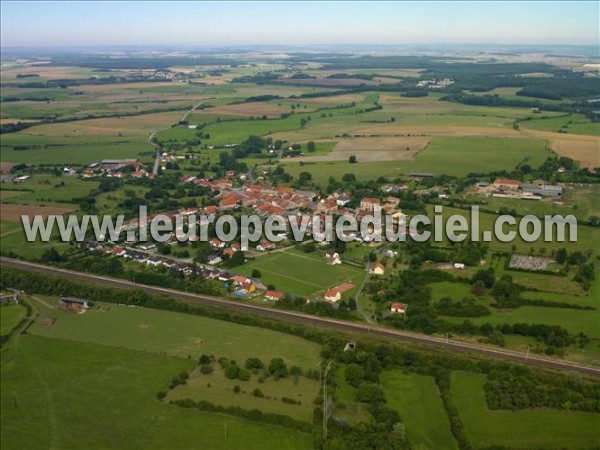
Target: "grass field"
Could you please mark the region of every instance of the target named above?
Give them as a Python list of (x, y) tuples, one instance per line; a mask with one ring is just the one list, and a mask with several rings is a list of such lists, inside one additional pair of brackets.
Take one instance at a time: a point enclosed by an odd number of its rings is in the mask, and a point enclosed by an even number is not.
[(560, 132), (572, 134), (593, 135), (597, 136), (600, 135), (600, 124), (592, 122), (582, 114), (569, 114), (563, 116), (540, 119), (533, 119), (525, 122), (521, 122), (520, 126), (527, 129), (532, 129), (544, 131)]
[(433, 137), (425, 149), (417, 152), (413, 159), (400, 161), (374, 162), (362, 162), (358, 157), (358, 164), (350, 164), (346, 161), (340, 162), (325, 162), (317, 164), (300, 164), (292, 162), (284, 162), (285, 170), (295, 176), (304, 171), (310, 171), (316, 182), (325, 186), (330, 175), (340, 180), (345, 173), (354, 173), (359, 180), (374, 179), (383, 176), (392, 179), (413, 172), (431, 172), (437, 175), (445, 174), (456, 176), (464, 176), (471, 172), (485, 172), (505, 169), (512, 170), (521, 162), (525, 161), (534, 166), (540, 165), (551, 153), (545, 149), (543, 140), (471, 136), (469, 137)]
[[(319, 392), (319, 381), (299, 376), (295, 381), (292, 377), (275, 380), (268, 377), (264, 383), (257, 382), (258, 375), (253, 375), (250, 381), (244, 381), (227, 379), (219, 365), (215, 363), (215, 370), (209, 375), (202, 374), (196, 368), (185, 385), (179, 386), (168, 393), (167, 400), (190, 398), (194, 400), (205, 400), (217, 405), (228, 406), (237, 406), (248, 410), (255, 409), (270, 413), (285, 415), (299, 421), (312, 422), (315, 405), (313, 403)], [(298, 404), (285, 403), (280, 399), (284, 397), (291, 398), (302, 403)], [(252, 392), (259, 388), (265, 397), (255, 397)], [(233, 388), (237, 385), (242, 390), (236, 394)], [(238, 365), (242, 366), (244, 361), (238, 360)]]
[(239, 419), (231, 416), (209, 414), (158, 402), (155, 393), (163, 390), (173, 376), (193, 365), (193, 361), (147, 352), (37, 336), (23, 335), (16, 344), (2, 348), (1, 391), (2, 449), (72, 448), (153, 449), (186, 449), (198, 446), (214, 449), (252, 449), (273, 448), (290, 449), (311, 448), (311, 436), (291, 430)]
[(0, 335), (6, 335), (16, 327), (22, 319), (26, 316), (27, 312), (26, 308), (20, 304), (12, 304), (0, 307)]
[(380, 374), (380, 379), (389, 407), (397, 411), (400, 415), (402, 421), (405, 425), (407, 434), (414, 448), (435, 450), (440, 449), (457, 449), (457, 444), (450, 430), (450, 424), (433, 377), (406, 373), (399, 371), (385, 371)]
[(598, 424), (600, 415), (580, 412), (538, 409), (513, 412), (507, 411), (492, 411), (487, 408), (483, 390), (485, 375), (457, 371), (451, 373), (451, 395), (465, 429), (466, 437), (474, 448), (485, 448), (493, 446), (501, 446), (515, 448), (573, 449), (584, 448), (596, 448), (600, 443), (600, 438), (598, 434)]
[(341, 420), (347, 421), (349, 423), (354, 424), (362, 422), (367, 422), (371, 420), (372, 416), (366, 404), (356, 401), (356, 395), (357, 389), (346, 382), (345, 377), (345, 366), (336, 367), (335, 380), (335, 400), (336, 400), (333, 412), (333, 416)]
[(261, 328), (241, 325), (209, 318), (155, 310), (106, 304), (101, 304), (99, 308), (94, 309), (81, 316), (42, 307), (40, 317), (57, 317), (58, 321), (54, 325), (48, 326), (38, 321), (29, 329), (32, 334), (48, 337), (61, 338), (150, 352), (154, 352), (184, 358), (191, 356), (194, 360), (203, 354), (213, 354), (220, 357), (224, 356), (241, 362), (250, 357), (257, 357), (267, 362), (276, 357), (282, 357), (288, 364), (310, 369), (319, 359), (319, 345), (297, 337)]
[(258, 269), (262, 275), (261, 280), (266, 284), (273, 284), (277, 289), (299, 295), (312, 295), (324, 290), (335, 286), (343, 282), (351, 281), (356, 287), (364, 273), (358, 268), (343, 264), (334, 266), (327, 264), (322, 252), (311, 254), (306, 254), (299, 251), (291, 250), (285, 252), (281, 252), (259, 257), (235, 269), (239, 272), (250, 277), (253, 269)]

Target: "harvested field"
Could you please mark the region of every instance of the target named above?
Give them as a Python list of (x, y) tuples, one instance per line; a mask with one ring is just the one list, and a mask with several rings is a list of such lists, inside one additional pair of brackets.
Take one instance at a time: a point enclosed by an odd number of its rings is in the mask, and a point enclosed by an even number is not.
[(517, 131), (508, 128), (480, 127), (454, 126), (432, 126), (422, 125), (418, 126), (412, 125), (404, 125), (397, 123), (389, 124), (375, 124), (357, 128), (351, 132), (355, 135), (380, 135), (384, 136), (403, 135), (450, 136), (462, 137), (465, 136), (479, 136), (500, 137), (523, 138), (525, 137)]
[(513, 254), (510, 261), (509, 266), (511, 269), (515, 269), (531, 271), (547, 271), (550, 264), (554, 263), (554, 260), (550, 258), (538, 257), (523, 255)]
[(429, 138), (425, 137), (375, 137), (373, 138), (354, 138), (341, 140), (335, 147), (333, 151), (323, 156), (308, 156), (294, 159), (297, 161), (311, 162), (326, 161), (347, 161), (351, 155), (355, 155), (360, 162), (390, 161), (409, 160), (413, 159), (416, 153), (426, 147), (429, 142)]
[(62, 123), (52, 124), (48, 124), (32, 127), (26, 130), (26, 134), (31, 134), (51, 136), (118, 136), (119, 134), (126, 135), (147, 135), (156, 130), (168, 127), (178, 121), (184, 112), (177, 111), (118, 118), (113, 118), (93, 119)]
[(522, 133), (535, 137), (547, 139), (551, 149), (560, 155), (571, 158), (579, 162), (582, 167), (594, 168), (600, 166), (600, 137), (587, 135), (566, 134), (531, 130), (527, 130)]
[(3, 204), (0, 209), (0, 221), (21, 222), (21, 215), (28, 215), (32, 220), (34, 215), (40, 215), (45, 218), (49, 215), (61, 215), (69, 212), (73, 210), (72, 208), (64, 207), (50, 207), (30, 205), (8, 204)]
[(16, 163), (4, 162), (0, 162), (0, 173), (6, 173), (10, 172), (10, 171), (15, 164)]
[(250, 102), (245, 103), (217, 106), (204, 110), (207, 114), (224, 115), (229, 115), (249, 117), (260, 117), (265, 116), (268, 118), (279, 118), (282, 113), (289, 113), (291, 109), (271, 103), (263, 102)]

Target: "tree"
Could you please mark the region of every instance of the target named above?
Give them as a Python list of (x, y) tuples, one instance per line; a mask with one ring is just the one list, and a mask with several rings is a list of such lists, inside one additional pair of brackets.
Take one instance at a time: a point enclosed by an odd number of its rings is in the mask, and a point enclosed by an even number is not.
[(309, 141), (307, 144), (307, 148), (308, 152), (315, 152), (316, 150), (316, 145), (314, 141)]
[(357, 364), (349, 364), (346, 368), (344, 372), (346, 381), (353, 387), (357, 387), (364, 381), (365, 371), (363, 367)]
[(481, 269), (472, 277), (471, 282), (474, 284), (481, 281), (485, 287), (489, 289), (494, 285), (495, 281), (495, 277), (493, 271), (489, 270)]
[(257, 269), (253, 269), (251, 275), (251, 277), (256, 278), (261, 278), (261, 272)]
[(305, 171), (300, 173), (298, 178), (298, 182), (303, 185), (311, 181), (312, 181), (312, 174), (310, 174), (310, 173)]
[(268, 370), (270, 374), (277, 378), (285, 378), (288, 374), (288, 370), (286, 365), (282, 358), (273, 358), (270, 363)]
[(248, 358), (245, 363), (245, 368), (250, 370), (255, 369), (262, 369), (264, 366), (264, 364), (260, 359), (256, 358)]
[(353, 164), (358, 162), (357, 159), (358, 158), (354, 155), (351, 155), (348, 160), (349, 162), (349, 163)]

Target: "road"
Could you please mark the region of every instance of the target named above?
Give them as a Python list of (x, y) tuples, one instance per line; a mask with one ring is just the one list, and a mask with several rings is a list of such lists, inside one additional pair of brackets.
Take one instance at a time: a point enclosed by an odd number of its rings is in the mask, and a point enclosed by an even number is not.
[(587, 366), (567, 361), (547, 358), (536, 355), (531, 355), (503, 349), (478, 346), (474, 344), (377, 326), (309, 315), (297, 312), (270, 308), (252, 305), (237, 301), (204, 295), (190, 293), (154, 286), (135, 283), (131, 281), (62, 269), (29, 262), (0, 257), (0, 266), (10, 267), (37, 272), (43, 272), (63, 276), (73, 280), (80, 280), (114, 287), (130, 289), (141, 289), (150, 294), (165, 295), (175, 298), (220, 307), (253, 313), (266, 317), (300, 323), (322, 328), (334, 329), (352, 333), (367, 334), (432, 346), (460, 352), (476, 353), (485, 356), (549, 368), (576, 372), (588, 375), (600, 376), (600, 368)]

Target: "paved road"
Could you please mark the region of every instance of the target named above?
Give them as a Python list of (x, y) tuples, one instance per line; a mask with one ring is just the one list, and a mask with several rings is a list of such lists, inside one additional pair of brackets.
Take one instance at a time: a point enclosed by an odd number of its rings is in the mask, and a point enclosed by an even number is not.
[(252, 305), (232, 300), (209, 296), (184, 292), (160, 287), (140, 284), (125, 280), (61, 269), (44, 265), (1, 257), (0, 265), (31, 271), (51, 273), (74, 279), (121, 288), (134, 289), (141, 289), (151, 294), (166, 295), (174, 298), (201, 303), (213, 306), (250, 312), (270, 318), (282, 319), (293, 322), (306, 324), (323, 328), (335, 329), (360, 334), (368, 334), (433, 346), (455, 351), (481, 354), (485, 356), (556, 369), (571, 371), (600, 377), (600, 368), (592, 367), (556, 359), (551, 359), (536, 355), (529, 355), (507, 350), (479, 346), (474, 344), (376, 326), (322, 317), (308, 315), (292, 311), (282, 310)]

